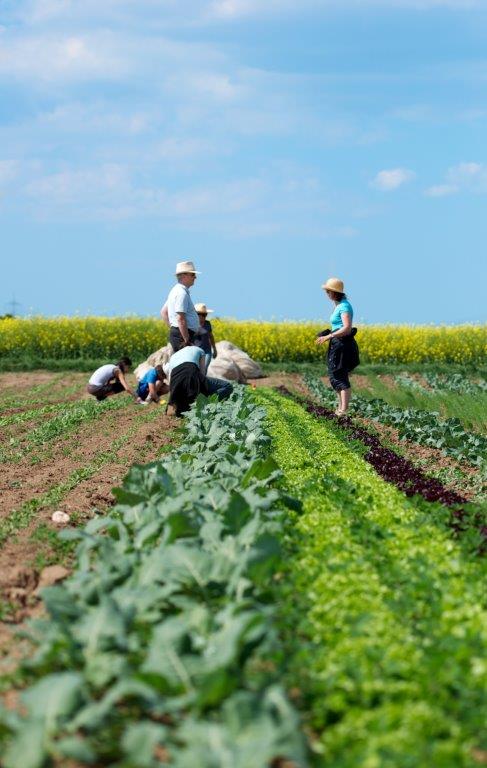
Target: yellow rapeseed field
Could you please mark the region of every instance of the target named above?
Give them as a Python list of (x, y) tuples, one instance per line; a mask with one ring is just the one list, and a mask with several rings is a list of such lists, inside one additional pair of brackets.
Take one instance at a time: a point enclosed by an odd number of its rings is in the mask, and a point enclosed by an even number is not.
[[(30, 358), (80, 358), (113, 359), (127, 353), (137, 362), (167, 342), (167, 330), (163, 322), (155, 318), (123, 317), (118, 318), (98, 317), (33, 317), (29, 318), (7, 318), (0, 321), (0, 357), (24, 359)], [(417, 363), (426, 361), (444, 363), (479, 363), (487, 360), (487, 325), (437, 326), (369, 325), (360, 327), (357, 337), (363, 362)], [(253, 358), (263, 361), (307, 361), (323, 359), (326, 348), (314, 345), (315, 333), (324, 326), (313, 322), (269, 322), (216, 319), (212, 322), (216, 339), (228, 339), (248, 352)]]

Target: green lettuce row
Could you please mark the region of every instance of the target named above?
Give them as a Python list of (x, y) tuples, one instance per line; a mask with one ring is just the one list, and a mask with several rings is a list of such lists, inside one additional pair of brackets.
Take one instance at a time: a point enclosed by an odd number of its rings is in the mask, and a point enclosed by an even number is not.
[(115, 491), (119, 503), (109, 516), (93, 519), (84, 530), (67, 532), (65, 538), (78, 540), (77, 565), (71, 577), (62, 584), (42, 591), (48, 617), (35, 624), (37, 651), (26, 667), (36, 682), (22, 694), (25, 715), (2, 712), (1, 726), (7, 745), (3, 765), (7, 768), (42, 768), (48, 765), (63, 766), (71, 759), (82, 765), (153, 768), (169, 764), (175, 768), (262, 768), (285, 758), (302, 767), (308, 764), (297, 717), (278, 681), (275, 626), (271, 587), (275, 571), (282, 566), (279, 539), (284, 511), (283, 498), (274, 487), (278, 474), (275, 463), (266, 457), (270, 440), (264, 429), (265, 412), (239, 390), (225, 404), (200, 398), (186, 420), (184, 443), (170, 456), (160, 462), (132, 468), (121, 489)]
[[(412, 408), (403, 409), (388, 404), (379, 398), (369, 399), (354, 393), (351, 405), (351, 413), (386, 424), (397, 429), (401, 439), (441, 450), (445, 454), (459, 461), (465, 461), (477, 467), (485, 466), (487, 454), (487, 438), (478, 434), (465, 431), (460, 421), (455, 418), (443, 419), (439, 413), (431, 411), (424, 411)], [(337, 402), (335, 393), (317, 377), (305, 375), (304, 380), (310, 391), (322, 404), (335, 409)]]
[(253, 394), (268, 410), (273, 455), (283, 473), (286, 487), (304, 506), (292, 529), (288, 529), (289, 543), (284, 578), (279, 582), (281, 613), (288, 626), (286, 643), (290, 667), (288, 684), (300, 687), (309, 727), (317, 742), (317, 765), (323, 768), (356, 768), (361, 765), (380, 768), (465, 768), (478, 765), (474, 757), (486, 749), (484, 719), (487, 703), (487, 666), (485, 659), (487, 632), (485, 561), (468, 559), (461, 545), (451, 541), (446, 526), (445, 509), (416, 499), (408, 499), (377, 476), (371, 467), (359, 457), (335, 425), (314, 419), (298, 404), (266, 389)]

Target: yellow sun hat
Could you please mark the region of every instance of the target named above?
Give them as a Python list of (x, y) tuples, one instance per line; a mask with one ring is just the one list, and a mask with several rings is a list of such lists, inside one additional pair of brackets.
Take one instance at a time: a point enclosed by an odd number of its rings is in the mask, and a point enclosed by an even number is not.
[(322, 286), (322, 290), (329, 290), (338, 293), (344, 293), (344, 285), (343, 281), (337, 278), (332, 277), (327, 280)]

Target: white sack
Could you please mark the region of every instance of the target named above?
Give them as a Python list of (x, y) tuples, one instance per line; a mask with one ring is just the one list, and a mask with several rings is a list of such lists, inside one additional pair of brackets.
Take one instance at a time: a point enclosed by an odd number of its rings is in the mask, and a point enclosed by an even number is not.
[(165, 365), (169, 360), (173, 353), (173, 349), (171, 345), (167, 343), (167, 345), (158, 350), (148, 357), (146, 362), (148, 363), (150, 367), (154, 367), (158, 365)]
[(146, 362), (144, 362), (138, 365), (134, 371), (134, 374), (138, 382), (139, 381), (140, 381), (145, 374), (149, 371), (152, 366), (151, 366)]
[(236, 381), (241, 383), (245, 383), (245, 377), (235, 362), (230, 358), (226, 356), (218, 354), (217, 358), (212, 360), (207, 371), (207, 375), (212, 378), (225, 379), (231, 381)]
[(262, 370), (258, 364), (245, 352), (230, 342), (224, 340), (217, 343), (216, 346), (218, 354), (217, 361), (220, 355), (227, 357), (234, 361), (247, 379), (261, 378), (263, 374)]
[(146, 374), (148, 370), (158, 365), (165, 365), (173, 354), (173, 347), (168, 343), (167, 345), (158, 350), (149, 356), (146, 361), (142, 363), (135, 369), (134, 373), (138, 381)]

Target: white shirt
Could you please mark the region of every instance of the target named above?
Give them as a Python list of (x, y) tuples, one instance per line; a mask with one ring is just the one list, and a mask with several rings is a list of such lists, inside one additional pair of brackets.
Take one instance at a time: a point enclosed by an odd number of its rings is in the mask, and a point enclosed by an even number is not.
[(106, 364), (97, 369), (92, 375), (89, 381), (89, 385), (100, 386), (105, 386), (110, 380), (114, 378), (116, 369), (117, 370), (117, 366), (111, 364)]
[(169, 322), (172, 327), (178, 327), (178, 313), (185, 313), (187, 328), (195, 332), (199, 329), (199, 319), (188, 290), (183, 284), (177, 283), (171, 290), (165, 305), (168, 311)]

